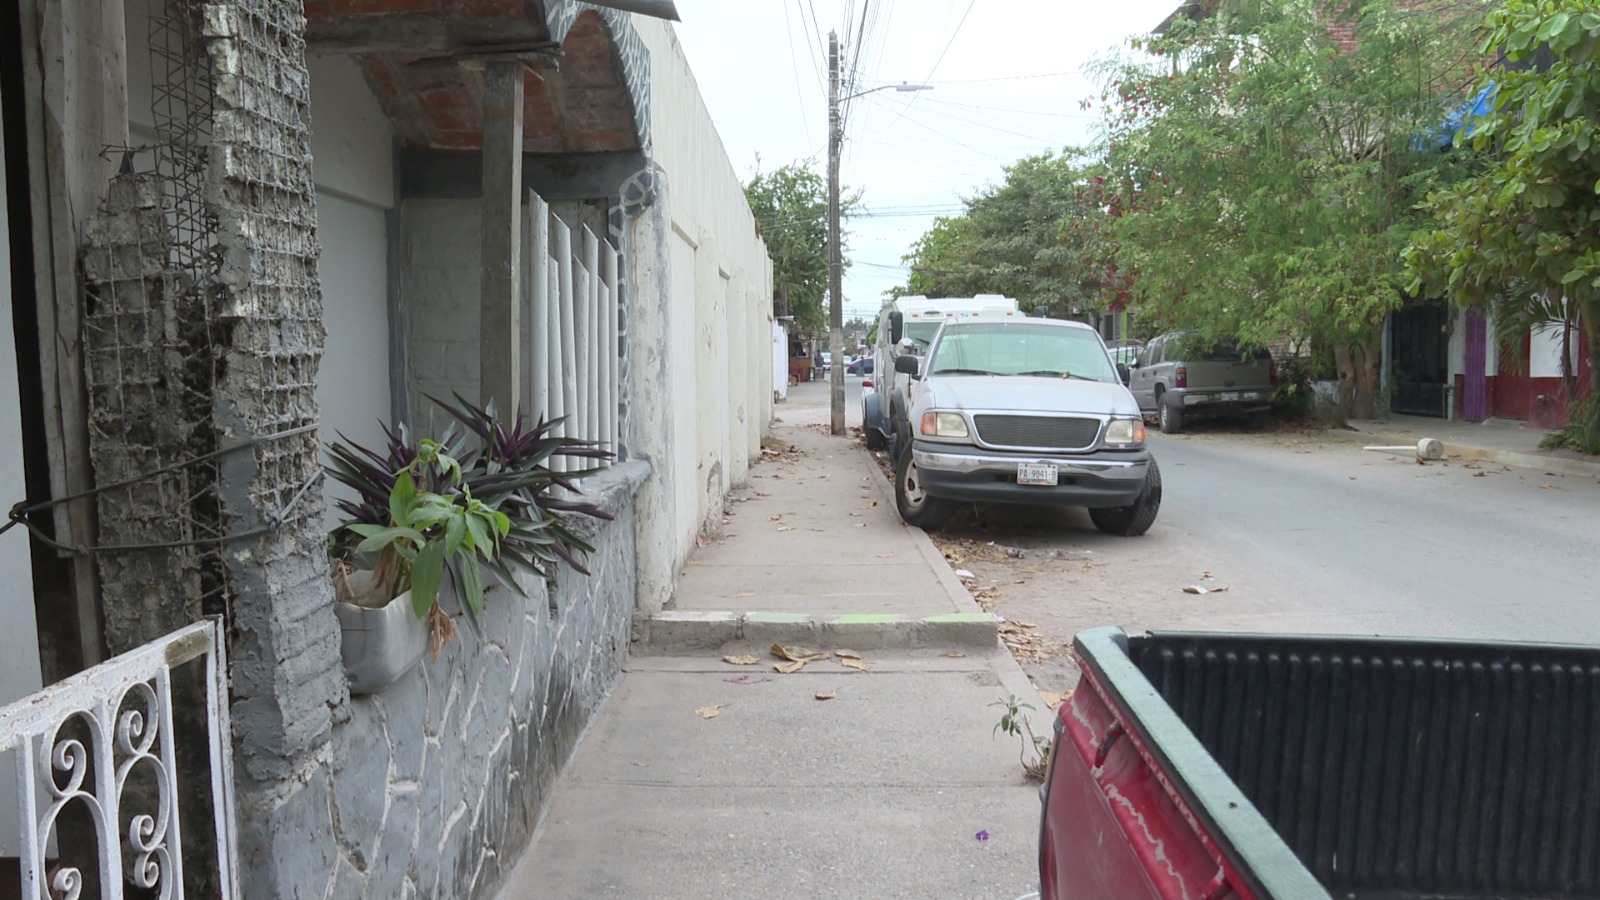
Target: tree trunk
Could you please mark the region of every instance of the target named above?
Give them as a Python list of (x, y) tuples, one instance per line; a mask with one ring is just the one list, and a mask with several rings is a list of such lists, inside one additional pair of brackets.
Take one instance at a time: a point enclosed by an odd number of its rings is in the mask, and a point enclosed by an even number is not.
[(1334, 353), (1339, 378), (1341, 406), (1352, 419), (1371, 419), (1376, 417), (1378, 408), (1379, 374), (1381, 363), (1381, 344), (1374, 341), (1335, 346)]
[(1571, 424), (1581, 425), (1583, 430), (1582, 451), (1590, 453), (1600, 452), (1600, 329), (1591, 321), (1579, 320), (1586, 340), (1590, 371), (1587, 395), (1569, 406), (1573, 416), (1581, 419)]

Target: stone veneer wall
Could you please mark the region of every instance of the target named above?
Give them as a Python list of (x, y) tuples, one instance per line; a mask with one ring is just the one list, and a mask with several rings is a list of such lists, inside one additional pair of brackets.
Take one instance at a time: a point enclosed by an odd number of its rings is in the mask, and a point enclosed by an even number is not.
[(615, 516), (614, 522), (579, 519), (596, 551), (588, 561), (590, 577), (563, 568), (554, 592), (554, 611), (543, 580), (534, 579), (522, 599), (493, 588), (486, 604), (481, 642), (464, 627), (433, 662), (427, 659), (395, 684), (374, 695), (351, 697), (349, 721), (334, 727), (330, 753), (294, 797), (273, 812), (274, 821), (252, 831), (277, 835), (270, 849), (270, 888), (257, 889), (247, 865), (244, 896), (390, 900), (471, 900), (492, 896), (530, 838), (556, 778), (603, 699), (619, 677), (627, 650), (636, 586), (633, 498), (650, 471), (645, 462), (626, 462), (584, 479), (583, 493)]

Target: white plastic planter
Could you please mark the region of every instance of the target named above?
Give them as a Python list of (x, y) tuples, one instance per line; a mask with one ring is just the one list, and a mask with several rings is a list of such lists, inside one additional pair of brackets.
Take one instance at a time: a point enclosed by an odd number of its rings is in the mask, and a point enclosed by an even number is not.
[(405, 591), (381, 608), (368, 608), (344, 602), (335, 602), (335, 612), (341, 627), (341, 649), (343, 665), (349, 677), (351, 695), (375, 693), (389, 686), (419, 662), (426, 651), (428, 643), (426, 620), (417, 618), (413, 611), (410, 591)]

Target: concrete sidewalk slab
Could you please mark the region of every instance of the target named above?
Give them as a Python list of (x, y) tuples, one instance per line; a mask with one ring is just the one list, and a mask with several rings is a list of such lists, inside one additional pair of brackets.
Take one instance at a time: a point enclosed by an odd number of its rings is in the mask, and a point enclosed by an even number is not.
[(686, 566), (666, 611), (638, 619), (634, 634), (640, 650), (661, 654), (712, 646), (721, 642), (795, 639), (835, 647), (835, 635), (870, 646), (919, 647), (946, 640), (961, 646), (999, 646), (994, 618), (977, 606), (923, 530), (904, 525), (894, 510), (893, 490), (874, 457), (853, 437), (837, 437), (814, 425), (782, 425), (772, 430), (782, 448), (753, 465), (748, 485), (733, 492), (721, 534), (696, 550)]
[[(704, 898), (709, 897), (1016, 898), (1037, 889), (1038, 786), (1022, 776), (1016, 739), (992, 733), (1001, 711), (989, 705), (1013, 693), (1040, 704), (1014, 660), (1001, 652), (952, 658), (930, 651), (867, 656), (872, 671), (856, 672), (829, 660), (792, 675), (723, 664), (714, 656), (634, 659), (558, 786), (534, 844), (508, 879), (500, 898)], [(715, 718), (700, 718), (697, 708), (720, 707)], [(837, 691), (836, 699), (816, 700), (824, 691)]]
[(1427, 436), (1443, 442), (1446, 458), (1489, 461), (1515, 467), (1537, 469), (1559, 474), (1600, 478), (1600, 459), (1567, 450), (1544, 450), (1539, 445), (1550, 430), (1530, 427), (1513, 420), (1492, 419), (1479, 423), (1396, 414), (1385, 421), (1352, 421), (1349, 429), (1332, 429), (1327, 432), (1332, 437), (1374, 445), (1394, 445), (1413, 444)]

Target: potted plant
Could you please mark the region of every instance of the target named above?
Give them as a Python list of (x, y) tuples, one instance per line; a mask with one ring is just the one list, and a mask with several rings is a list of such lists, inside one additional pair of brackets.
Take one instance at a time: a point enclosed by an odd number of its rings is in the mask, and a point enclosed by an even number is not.
[(354, 694), (383, 688), (416, 663), (430, 645), (434, 653), (455, 633), (454, 617), (441, 608), (440, 597), (449, 597), (476, 634), (485, 599), (484, 573), (513, 588), (517, 570), (548, 576), (551, 564), (561, 559), (586, 574), (582, 559), (594, 549), (570, 530), (560, 513), (581, 513), (609, 520), (609, 515), (591, 503), (554, 496), (555, 486), (577, 495), (573, 482), (549, 469), (550, 458), (559, 455), (604, 459), (611, 455), (588, 442), (552, 436), (553, 421), (526, 427), (520, 415), (509, 427), (499, 421), (491, 405), (480, 409), (457, 396), (454, 405), (435, 400), (454, 420), (441, 439), (412, 442), (405, 428), (385, 429), (386, 445), (382, 453), (338, 441), (330, 447), (329, 474), (358, 494), (337, 504), (348, 519), (329, 536), (335, 557), (336, 608), (343, 630), (344, 660)]

